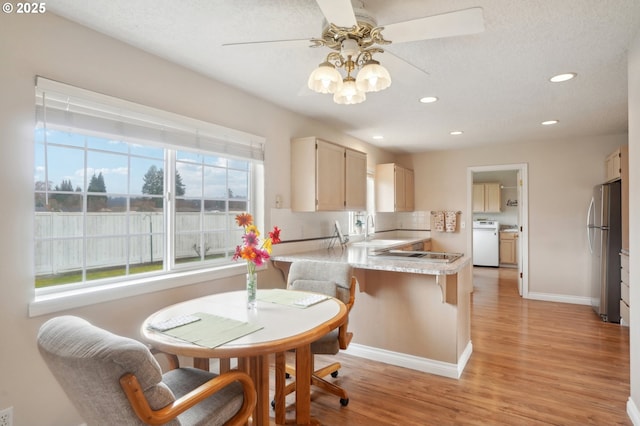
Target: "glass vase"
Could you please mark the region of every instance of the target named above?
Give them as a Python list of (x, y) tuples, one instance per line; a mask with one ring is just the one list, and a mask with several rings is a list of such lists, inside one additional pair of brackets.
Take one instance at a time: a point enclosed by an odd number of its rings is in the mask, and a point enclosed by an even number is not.
[(247, 273), (246, 276), (247, 301), (247, 309), (257, 309), (257, 275), (256, 271), (251, 273)]

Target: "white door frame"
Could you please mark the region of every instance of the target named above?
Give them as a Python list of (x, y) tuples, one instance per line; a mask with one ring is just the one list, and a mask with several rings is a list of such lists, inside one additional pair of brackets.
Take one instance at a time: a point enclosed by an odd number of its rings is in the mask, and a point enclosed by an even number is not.
[(472, 202), (473, 184), (473, 175), (477, 172), (502, 171), (519, 171), (522, 181), (517, 183), (520, 187), (522, 200), (518, 200), (518, 212), (521, 222), (519, 225), (522, 230), (519, 234), (520, 242), (519, 246), (520, 250), (518, 256), (520, 261), (518, 267), (520, 275), (519, 282), (519, 293), (524, 298), (528, 298), (529, 287), (528, 272), (529, 268), (528, 257), (528, 167), (527, 163), (484, 166), (472, 166), (467, 168), (467, 205), (466, 222), (472, 227), (467, 234), (467, 253), (472, 253), (473, 243), (473, 234), (472, 230), (473, 218), (473, 206)]

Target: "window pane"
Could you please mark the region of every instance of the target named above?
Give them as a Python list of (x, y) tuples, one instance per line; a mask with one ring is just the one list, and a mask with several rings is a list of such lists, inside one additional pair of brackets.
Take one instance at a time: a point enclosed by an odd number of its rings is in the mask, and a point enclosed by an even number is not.
[(204, 214), (204, 230), (227, 230), (227, 217), (226, 213), (222, 212), (223, 213), (217, 212), (208, 212)]
[(163, 195), (164, 181), (163, 161), (141, 158), (131, 158), (130, 183), (130, 194), (144, 194)]
[(202, 197), (202, 166), (198, 165), (182, 163), (176, 163), (177, 172), (178, 172), (185, 187), (184, 195), (188, 197)]
[(245, 201), (229, 201), (229, 211), (235, 213), (249, 211), (248, 203)]
[(36, 242), (36, 288), (72, 283), (82, 281), (82, 263), (83, 242), (79, 239), (71, 239), (69, 240), (48, 240)]
[(123, 194), (128, 193), (128, 162), (126, 156), (99, 152), (89, 151), (87, 155), (88, 188), (87, 192), (105, 192)]
[(225, 200), (205, 200), (205, 211), (208, 212), (225, 212), (226, 210), (226, 204), (227, 204)]
[(79, 149), (50, 146), (47, 149), (47, 158), (48, 178), (54, 188), (66, 188), (72, 191), (83, 190), (85, 186), (84, 181), (85, 177), (84, 172), (84, 151)]
[(162, 196), (149, 196), (147, 197), (134, 197), (130, 199), (130, 211), (147, 212), (162, 212), (163, 208), (164, 200)]
[[(198, 261), (201, 259), (201, 247), (202, 245), (199, 231), (198, 233), (186, 233), (176, 234), (175, 243), (175, 262), (180, 263)], [(207, 247), (205, 245), (205, 252), (207, 251)]]
[(38, 212), (35, 217), (35, 235), (36, 239), (58, 237), (80, 237), (83, 235), (84, 215), (80, 212), (76, 213), (58, 212)]
[(36, 142), (34, 149), (34, 175), (35, 191), (43, 191), (47, 189), (51, 189), (51, 185), (46, 185), (45, 182), (46, 178), (45, 173), (46, 169), (45, 158), (45, 145)]
[(164, 159), (164, 149), (149, 146), (145, 146), (133, 143), (129, 143), (131, 156), (148, 157), (161, 160)]
[(49, 203), (46, 210), (61, 212), (83, 212), (83, 196), (79, 194), (68, 193), (64, 193), (52, 192), (49, 196)]
[(130, 238), (130, 245), (129, 255), (130, 271), (131, 274), (152, 272), (153, 271), (158, 271), (163, 269), (163, 256), (164, 248), (162, 235), (141, 235)]
[(227, 188), (227, 169), (212, 167), (206, 167), (205, 170), (204, 197), (211, 198), (227, 198), (228, 189)]
[(205, 165), (211, 165), (221, 167), (227, 167), (227, 159), (217, 156), (205, 156), (204, 161)]
[(248, 173), (244, 172), (229, 170), (229, 198), (231, 199), (235, 198), (246, 199), (248, 198)]
[(46, 134), (46, 140), (48, 144), (56, 144), (65, 145), (83, 148), (85, 145), (85, 136), (80, 134), (73, 133), (47, 129)]
[(175, 223), (176, 232), (195, 231), (201, 231), (201, 216), (199, 212), (176, 212), (175, 219)]
[(227, 234), (226, 230), (221, 232), (210, 232), (205, 234), (205, 238), (207, 242), (209, 249), (206, 260), (223, 259), (229, 256), (229, 247), (227, 239), (226, 241)]
[(87, 268), (87, 281), (91, 280), (107, 278), (126, 274), (127, 246), (127, 237), (110, 237), (108, 238), (91, 238), (87, 240), (86, 260)]
[(124, 153), (128, 153), (128, 144), (125, 142), (110, 139), (87, 136), (87, 147), (90, 149), (94, 149), (115, 152)]
[(203, 162), (203, 155), (199, 153), (184, 151), (177, 151), (176, 154), (176, 158), (178, 161), (193, 162), (194, 162), (199, 164)]
[(229, 160), (228, 167), (231, 169), (235, 169), (239, 170), (248, 171), (250, 163), (248, 161), (236, 160)]

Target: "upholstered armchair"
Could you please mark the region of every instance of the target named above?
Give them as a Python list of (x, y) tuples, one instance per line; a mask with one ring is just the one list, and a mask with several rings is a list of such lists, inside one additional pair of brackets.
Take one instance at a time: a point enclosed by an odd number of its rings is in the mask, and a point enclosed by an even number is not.
[[(192, 368), (174, 368), (163, 374), (159, 364), (147, 346), (135, 340), (113, 334), (75, 316), (62, 316), (51, 319), (41, 326), (37, 339), (38, 348), (47, 365), (69, 398), (88, 425), (132, 425), (155, 424), (184, 425), (237, 425), (246, 424), (256, 404), (256, 393), (253, 383), (247, 374), (237, 371), (232, 371), (219, 375)], [(170, 367), (177, 367), (177, 357), (171, 357)]]

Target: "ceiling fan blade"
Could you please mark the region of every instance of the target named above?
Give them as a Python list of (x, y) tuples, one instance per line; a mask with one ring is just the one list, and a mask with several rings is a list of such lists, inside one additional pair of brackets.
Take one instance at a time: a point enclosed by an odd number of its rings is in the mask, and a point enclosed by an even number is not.
[[(377, 57), (381, 64), (387, 68), (390, 73), (393, 83), (391, 84), (395, 84), (399, 81), (404, 82), (411, 85), (423, 81), (430, 75), (429, 72), (417, 66), (387, 49), (383, 53)], [(397, 81), (393, 78), (399, 75), (403, 77)]]
[(316, 0), (316, 1), (328, 23), (332, 23), (340, 27), (351, 27), (357, 25), (357, 21), (352, 7), (351, 0)]
[(384, 25), (383, 34), (385, 38), (393, 43), (398, 43), (430, 39), (472, 34), (479, 33), (484, 31), (483, 9), (479, 7), (464, 10), (446, 13), (418, 19), (386, 25)]
[(310, 37), (305, 39), (294, 39), (272, 40), (256, 41), (242, 42), (226, 43), (222, 44), (223, 47), (246, 46), (250, 45), (269, 44), (273, 44), (277, 43), (283, 46), (298, 46), (303, 45), (307, 47), (311, 46)]

